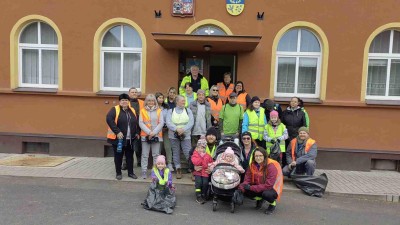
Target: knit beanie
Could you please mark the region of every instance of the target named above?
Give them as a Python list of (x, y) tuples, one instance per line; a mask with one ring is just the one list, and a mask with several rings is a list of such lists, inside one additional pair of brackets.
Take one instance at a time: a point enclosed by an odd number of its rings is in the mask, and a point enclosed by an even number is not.
[(255, 102), (256, 101), (260, 101), (260, 98), (258, 96), (254, 96), (253, 98), (252, 96), (251, 103), (251, 104)]
[(275, 117), (279, 117), (279, 115), (277, 111), (274, 110), (270, 112), (270, 118)]
[(200, 138), (197, 143), (197, 147), (202, 147), (206, 148), (207, 146), (207, 142), (204, 138)]
[(215, 127), (211, 127), (207, 130), (206, 135), (206, 136), (210, 135), (214, 135), (218, 140), (218, 133)]
[(265, 101), (265, 108), (269, 111), (273, 110), (274, 106), (274, 101), (273, 101), (269, 99)]
[(228, 154), (234, 155), (234, 152), (231, 147), (227, 147), (227, 149), (225, 151), (225, 155)]
[(124, 93), (123, 93), (119, 95), (119, 101), (123, 99), (129, 100), (130, 99), (128, 94)]
[(157, 156), (156, 160), (156, 164), (162, 163), (165, 164), (166, 160), (165, 161), (165, 156), (164, 155), (161, 155)]
[(298, 130), (299, 134), (301, 131), (304, 131), (308, 133), (309, 135), (309, 129), (308, 128), (303, 126), (304, 127), (300, 127)]

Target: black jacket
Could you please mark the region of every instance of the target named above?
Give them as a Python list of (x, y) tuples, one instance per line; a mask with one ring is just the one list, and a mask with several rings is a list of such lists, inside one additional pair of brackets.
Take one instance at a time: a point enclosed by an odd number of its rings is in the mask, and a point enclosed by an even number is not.
[(304, 112), (302, 111), (300, 107), (293, 111), (292, 111), (289, 106), (283, 113), (282, 118), (282, 122), (286, 127), (288, 131), (289, 139), (292, 139), (298, 136), (298, 129), (303, 126), (306, 126), (306, 121)]
[[(128, 124), (129, 124), (131, 132), (131, 141), (133, 141), (138, 133), (138, 121), (136, 117), (132, 111), (128, 108), (128, 110), (124, 111), (120, 105), (120, 112), (116, 125), (115, 122), (116, 112), (115, 107), (112, 107), (108, 113), (106, 117), (106, 121), (111, 130), (116, 134), (120, 132), (122, 132), (124, 136), (124, 144), (126, 147), (126, 137), (128, 128)], [(118, 144), (118, 140), (117, 138), (115, 139), (107, 139), (107, 142), (113, 145), (117, 145)]]

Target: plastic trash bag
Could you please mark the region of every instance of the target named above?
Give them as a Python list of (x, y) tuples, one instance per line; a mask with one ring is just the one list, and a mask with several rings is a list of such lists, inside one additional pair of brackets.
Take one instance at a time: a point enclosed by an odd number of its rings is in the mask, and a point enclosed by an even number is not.
[(176, 200), (175, 191), (166, 186), (160, 188), (160, 186), (153, 182), (152, 182), (149, 188), (147, 196), (142, 205), (144, 209), (157, 211), (162, 212), (169, 214), (173, 213), (173, 209), (175, 208), (176, 204)]
[[(292, 173), (291, 177), (296, 186), (308, 195), (317, 197), (321, 197), (324, 195), (328, 182), (328, 178), (326, 174), (324, 173), (318, 176), (300, 175), (294, 174), (296, 173)], [(296, 170), (294, 168), (293, 172)]]
[(235, 204), (239, 205), (242, 205), (243, 203), (244, 198), (243, 194), (240, 190), (236, 190), (234, 193), (233, 198), (232, 196), (232, 200)]
[(277, 140), (270, 148), (270, 152), (269, 157), (270, 158), (280, 163), (281, 160), (280, 155), (281, 153), (280, 144)]

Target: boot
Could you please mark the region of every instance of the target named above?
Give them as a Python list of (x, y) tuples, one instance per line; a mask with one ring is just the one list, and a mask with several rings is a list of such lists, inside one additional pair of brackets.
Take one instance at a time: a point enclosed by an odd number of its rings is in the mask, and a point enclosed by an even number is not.
[(177, 173), (176, 178), (178, 179), (182, 179), (182, 173), (180, 168), (178, 169), (176, 169), (176, 175)]

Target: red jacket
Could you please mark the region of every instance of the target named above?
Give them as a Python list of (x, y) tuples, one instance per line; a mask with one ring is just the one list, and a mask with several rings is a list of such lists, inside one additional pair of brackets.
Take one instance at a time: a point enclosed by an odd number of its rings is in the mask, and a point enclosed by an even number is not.
[(193, 175), (197, 176), (208, 177), (209, 177), (209, 174), (205, 172), (208, 167), (208, 163), (209, 164), (213, 162), (213, 160), (209, 154), (204, 154), (203, 158), (195, 149), (191, 158), (192, 162), (194, 166), (202, 166), (202, 170), (200, 171), (193, 171)]
[[(252, 162), (252, 163), (247, 170), (245, 176), (244, 180), (242, 184), (240, 184), (239, 189), (243, 191), (244, 193), (244, 187), (247, 183), (251, 185), (250, 190), (257, 193), (262, 193), (263, 191), (273, 189), (278, 173), (278, 171), (274, 165), (272, 163), (267, 165), (267, 169), (268, 173), (267, 173), (265, 181), (263, 183), (263, 172), (258, 169), (256, 165), (256, 162)], [(251, 172), (254, 171), (254, 173)]]

